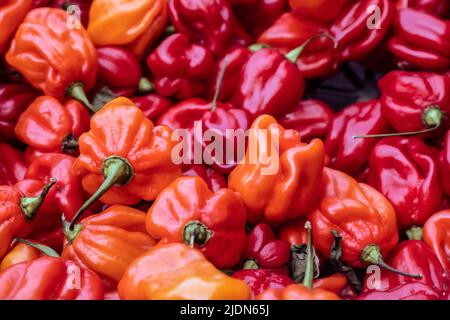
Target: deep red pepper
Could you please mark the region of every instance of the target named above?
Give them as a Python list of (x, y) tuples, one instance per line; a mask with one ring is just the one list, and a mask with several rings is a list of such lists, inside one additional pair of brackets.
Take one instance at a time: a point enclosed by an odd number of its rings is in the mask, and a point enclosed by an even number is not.
[[(328, 32), (329, 26), (322, 22), (291, 12), (282, 15), (272, 26), (262, 33), (258, 39), (257, 43), (265, 44), (278, 49), (284, 53), (297, 47), (315, 35)], [(307, 46), (296, 62), (298, 68), (306, 78), (314, 78), (327, 76), (335, 72), (338, 66), (338, 64), (334, 56), (335, 52), (332, 40), (324, 38), (315, 41)]]
[(271, 269), (275, 269), (283, 266), (288, 262), (290, 254), (290, 243), (277, 239), (274, 235), (270, 226), (266, 224), (260, 223), (254, 227), (252, 231), (247, 235), (244, 252), (243, 253), (242, 258), (246, 260), (246, 265), (253, 264), (256, 268)]
[(325, 149), (326, 153), (330, 158), (329, 166), (352, 175), (357, 175), (363, 170), (368, 160), (371, 150), (377, 141), (374, 139), (354, 139), (354, 135), (362, 134), (381, 133), (389, 132), (389, 126), (387, 120), (383, 115), (381, 105), (378, 100), (370, 100), (372, 101), (360, 102), (351, 105), (339, 112), (333, 120), (329, 129), (325, 144)]
[(394, 297), (392, 290), (400, 286), (410, 284), (409, 291), (404, 288), (395, 290), (396, 299), (403, 299), (406, 297), (411, 297), (422, 292), (430, 292), (433, 296), (433, 292), (437, 292), (441, 298), (445, 296), (447, 288), (448, 280), (445, 276), (445, 271), (437, 258), (433, 252), (424, 242), (417, 240), (407, 240), (400, 243), (392, 253), (387, 262), (392, 267), (403, 270), (410, 273), (421, 274), (422, 278), (420, 279), (402, 276), (385, 270), (381, 270), (380, 277), (376, 283), (372, 283), (370, 279), (370, 274), (368, 274), (364, 282), (364, 293), (375, 291), (381, 292), (386, 291), (388, 296)]
[(183, 172), (183, 176), (197, 176), (203, 179), (207, 183), (208, 187), (211, 191), (216, 192), (221, 189), (227, 187), (226, 179), (222, 174), (209, 167), (202, 165), (194, 165), (187, 170)]
[(15, 124), (21, 114), (38, 95), (38, 92), (26, 85), (18, 84), (0, 84), (0, 141), (9, 141), (17, 139), (14, 130)]
[(441, 294), (436, 290), (429, 286), (419, 283), (408, 283), (385, 291), (371, 291), (365, 292), (356, 298), (358, 300), (438, 300), (441, 298)]
[(400, 228), (406, 228), (416, 225), (423, 225), (430, 215), (437, 211), (442, 201), (442, 191), (439, 183), (438, 160), (438, 150), (425, 144), (422, 140), (414, 137), (407, 138), (397, 137), (391, 137), (380, 140), (372, 150), (369, 161), (368, 183), (386, 196), (395, 209), (398, 223)]
[(446, 0), (397, 0), (397, 10), (401, 10), (405, 8), (412, 8), (442, 17), (444, 17), (450, 8), (450, 3)]
[[(389, 0), (364, 0), (360, 1), (356, 1), (351, 6), (347, 7), (333, 23), (330, 29), (330, 34), (335, 37), (338, 44), (338, 52), (336, 56), (339, 61), (360, 60), (364, 58), (379, 45), (387, 33), (394, 18), (395, 8), (394, 4)], [(373, 21), (374, 25), (373, 28), (369, 28), (369, 24), (374, 11), (370, 8), (380, 10), (379, 21)]]
[(252, 299), (267, 289), (282, 289), (294, 282), (286, 275), (284, 275), (272, 270), (260, 269), (245, 269), (236, 272), (231, 277), (242, 280), (251, 288), (252, 294)]
[(450, 65), (450, 20), (444, 20), (428, 13), (409, 8), (407, 8), (399, 11), (395, 18), (394, 29), (395, 34), (389, 41), (389, 50), (400, 60), (399, 64), (404, 67), (412, 67), (435, 71), (444, 71), (448, 69)]
[(295, 108), (289, 113), (278, 119), (279, 123), (284, 127), (288, 129), (294, 129), (298, 131), (303, 141), (309, 141), (315, 138), (323, 139), (326, 137), (332, 121), (335, 115), (335, 113), (332, 108), (325, 103), (319, 100), (304, 100), (299, 102)]
[(154, 84), (157, 91), (164, 96), (175, 96), (179, 99), (183, 99), (199, 95), (203, 93), (206, 87), (205, 82), (211, 72), (213, 65), (213, 60), (211, 52), (207, 47), (195, 44), (191, 44), (189, 38), (183, 34), (178, 33), (170, 36), (163, 41), (147, 58), (147, 64), (150, 70), (155, 76)]
[(8, 144), (0, 143), (0, 185), (13, 185), (20, 180), (24, 178), (26, 170), (27, 170), (25, 160), (23, 154)]
[(142, 96), (133, 97), (131, 100), (136, 106), (142, 110), (146, 117), (154, 122), (156, 122), (158, 118), (172, 106), (172, 102), (168, 99), (158, 94), (154, 93), (151, 93), (146, 95)]
[(441, 184), (443, 189), (448, 196), (450, 196), (450, 130), (448, 130), (446, 136), (444, 148), (441, 152), (439, 160), (440, 178)]
[(292, 10), (296, 11), (306, 16), (325, 22), (331, 22), (335, 20), (338, 15), (345, 7), (349, 1), (347, 0), (289, 0), (289, 4)]
[(234, 16), (228, 3), (224, 0), (198, 0), (194, 2), (187, 0), (169, 0), (169, 12), (171, 20), (177, 32), (187, 35), (194, 42), (209, 48), (215, 54), (219, 54), (225, 50), (231, 42), (233, 33), (233, 24)]

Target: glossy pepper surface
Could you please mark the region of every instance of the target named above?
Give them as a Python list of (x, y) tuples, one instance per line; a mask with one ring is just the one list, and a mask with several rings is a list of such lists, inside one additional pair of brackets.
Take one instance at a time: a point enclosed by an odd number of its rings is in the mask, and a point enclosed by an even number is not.
[(313, 227), (314, 244), (321, 253), (328, 257), (333, 243), (332, 231), (336, 230), (342, 237), (342, 261), (354, 267), (362, 267), (367, 259), (362, 252), (375, 251), (382, 252), (385, 256), (395, 247), (398, 241), (397, 222), (394, 208), (384, 196), (373, 188), (363, 183), (359, 183), (351, 177), (337, 170), (326, 168), (323, 173), (323, 182), (322, 197), (318, 209), (312, 212), (308, 217)]
[(176, 299), (181, 300), (245, 300), (250, 298), (250, 288), (243, 281), (229, 277), (217, 269), (197, 250), (180, 243), (160, 244), (151, 249), (132, 262), (119, 283), (118, 290), (121, 299), (144, 300)]
[(179, 99), (184, 99), (202, 94), (206, 87), (206, 81), (213, 67), (213, 59), (211, 51), (206, 47), (190, 43), (189, 39), (185, 34), (178, 33), (170, 36), (163, 41), (147, 58), (147, 64), (150, 70), (155, 76), (154, 86), (157, 91), (164, 96), (175, 96)]
[[(142, 200), (153, 200), (159, 192), (173, 180), (182, 174), (180, 168), (174, 165), (171, 160), (172, 143), (171, 138), (171, 130), (163, 125), (154, 127), (151, 121), (145, 117), (144, 113), (129, 100), (125, 98), (117, 98), (106, 105), (91, 118), (90, 131), (79, 137), (80, 154), (73, 167), (73, 172), (82, 177), (83, 188), (92, 194), (103, 184), (110, 184), (106, 189), (102, 188), (101, 201), (108, 204), (134, 204)], [(104, 180), (117, 174), (117, 165), (122, 173), (114, 181)]]
[(231, 276), (234, 278), (239, 279), (245, 282), (251, 288), (252, 294), (252, 299), (268, 289), (282, 289), (294, 282), (286, 275), (280, 273), (273, 270), (261, 269), (244, 269), (236, 272)]
[[(46, 256), (34, 259), (30, 261), (17, 264), (0, 272), (0, 299), (13, 300), (102, 300), (104, 297), (104, 291), (102, 283), (96, 274), (89, 270), (80, 267), (72, 261), (65, 261), (58, 258)], [(76, 273), (80, 278), (75, 280)]]
[(368, 183), (383, 194), (390, 202), (395, 210), (399, 227), (406, 228), (415, 225), (423, 225), (429, 216), (433, 214), (439, 208), (442, 198), (442, 192), (439, 181), (438, 161), (438, 150), (425, 144), (421, 139), (413, 137), (391, 137), (380, 140), (372, 150), (369, 162)]
[(83, 87), (88, 90), (94, 85), (97, 69), (97, 56), (96, 51), (84, 27), (72, 30), (67, 27), (68, 13), (62, 10), (53, 8), (39, 8), (30, 11), (16, 33), (6, 57), (7, 63), (20, 72), (31, 85), (41, 90), (47, 95), (62, 99), (66, 95), (74, 95), (74, 90)]
[(146, 224), (148, 233), (155, 239), (164, 239), (170, 242), (184, 242), (202, 251), (206, 258), (219, 268), (233, 267), (239, 260), (244, 248), (245, 238), (245, 227), (246, 215), (245, 208), (239, 195), (228, 189), (222, 189), (214, 193), (208, 189), (207, 183), (198, 177), (181, 177), (176, 180), (159, 194), (147, 214)]
[[(251, 126), (255, 135), (249, 138), (249, 144), (244, 161), (235, 168), (229, 176), (228, 185), (230, 189), (240, 193), (247, 208), (248, 220), (253, 223), (263, 221), (269, 223), (280, 223), (306, 214), (313, 210), (319, 199), (319, 193), (321, 182), (321, 177), (324, 164), (324, 147), (322, 142), (316, 139), (307, 144), (302, 143), (297, 132), (293, 130), (285, 130), (272, 116), (264, 115), (257, 118)], [(279, 150), (275, 150), (276, 139), (278, 139)]]
[(326, 153), (330, 158), (329, 166), (333, 168), (349, 174), (356, 175), (362, 171), (367, 163), (371, 150), (378, 140), (374, 139), (354, 139), (353, 136), (361, 134), (376, 134), (389, 132), (389, 125), (387, 120), (382, 111), (382, 106), (378, 100), (372, 100), (364, 102), (359, 102), (351, 105), (339, 112), (332, 121), (325, 142), (325, 147)]
[(440, 154), (439, 161), (440, 179), (442, 187), (445, 192), (449, 197), (450, 195), (450, 131), (447, 131), (446, 138), (445, 137), (444, 147)]
[(330, 22), (336, 19), (339, 13), (344, 9), (346, 5), (349, 1), (347, 0), (289, 0), (289, 5), (291, 9), (300, 13), (303, 15), (326, 22)]
[(16, 123), (21, 114), (36, 97), (37, 99), (38, 93), (28, 85), (4, 83), (6, 84), (0, 84), (0, 141), (7, 142), (13, 141), (17, 138), (15, 134), (14, 129)]
[(197, 176), (203, 179), (207, 183), (208, 187), (211, 191), (216, 192), (223, 188), (227, 188), (227, 184), (225, 176), (213, 169), (213, 168), (202, 165), (194, 165), (187, 170), (183, 172), (183, 176)]
[(146, 117), (155, 123), (160, 116), (167, 110), (172, 106), (172, 102), (168, 99), (158, 94), (151, 93), (146, 95), (134, 97), (131, 99), (134, 104), (143, 111)]
[(13, 185), (24, 178), (26, 170), (26, 166), (23, 154), (19, 151), (8, 144), (0, 143), (0, 153), (2, 156), (0, 159), (0, 185)]
[(417, 10), (426, 12), (437, 16), (444, 17), (447, 12), (449, 11), (450, 7), (450, 2), (443, 0), (397, 0), (397, 9), (399, 10), (407, 8), (413, 8)]
[(0, 9), (0, 28), (2, 31), (0, 37), (0, 53), (7, 46), (8, 42), (27, 14), (34, 6), (33, 0), (7, 0), (1, 2)]
[(383, 114), (385, 114), (391, 126), (398, 132), (411, 132), (423, 130), (440, 128), (445, 125), (445, 120), (444, 113), (449, 113), (450, 103), (450, 78), (441, 75), (428, 72), (416, 72), (392, 71), (379, 80), (379, 88), (381, 92), (380, 102), (382, 106)]
[(434, 252), (439, 259), (440, 262), (448, 273), (450, 270), (450, 215), (450, 210), (444, 210), (439, 212), (438, 212), (431, 216), (424, 225), (423, 230), (423, 240)]
[(67, 238), (65, 244), (62, 254), (63, 259), (73, 260), (84, 267), (94, 271), (101, 277), (108, 289), (113, 288), (116, 283), (120, 280), (127, 267), (134, 259), (148, 250), (156, 244), (156, 241), (149, 236), (145, 230), (145, 213), (139, 210), (123, 206), (115, 205), (98, 214), (89, 217), (83, 220), (74, 228), (75, 232), (70, 232), (66, 234)]
[(18, 242), (4, 257), (1, 261), (0, 267), (0, 271), (9, 268), (9, 267), (19, 263), (31, 261), (32, 260), (43, 255), (39, 250), (27, 244)]
[(44, 152), (62, 152), (74, 155), (78, 155), (78, 143), (77, 138), (89, 129), (90, 113), (79, 101), (73, 99), (69, 100), (63, 105), (56, 99), (50, 96), (41, 96), (32, 102), (26, 110), (21, 115), (16, 123), (15, 132), (19, 139), (30, 146)]
[(149, 46), (162, 32), (167, 22), (167, 4), (166, 0), (141, 0), (121, 1), (112, 3), (107, 0), (93, 0), (89, 14), (89, 24), (87, 29), (90, 37), (95, 45), (120, 45), (128, 47), (136, 56), (142, 57)]
[(445, 71), (450, 65), (450, 20), (445, 20), (425, 12), (409, 8), (405, 8), (397, 13), (394, 24), (394, 36), (389, 40), (388, 45), (389, 49), (395, 56), (399, 58), (400, 62), (407, 66), (435, 71)]

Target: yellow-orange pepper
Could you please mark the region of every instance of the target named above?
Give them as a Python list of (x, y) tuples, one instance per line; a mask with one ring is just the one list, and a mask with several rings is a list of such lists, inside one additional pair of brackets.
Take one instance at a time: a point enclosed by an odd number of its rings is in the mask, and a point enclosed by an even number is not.
[(118, 286), (118, 291), (121, 299), (132, 300), (243, 300), (250, 298), (250, 289), (245, 282), (230, 277), (215, 268), (203, 255), (200, 251), (179, 243), (159, 244), (135, 260), (127, 269)]
[[(241, 194), (245, 205), (248, 209), (248, 220), (252, 223), (263, 221), (274, 224), (283, 222), (307, 214), (315, 208), (319, 200), (322, 175), (325, 159), (323, 142), (318, 139), (314, 139), (308, 144), (302, 143), (299, 134), (294, 130), (286, 130), (272, 117), (268, 115), (261, 115), (252, 123), (248, 146), (244, 161), (233, 170), (229, 177), (229, 188)], [(279, 160), (279, 167), (267, 165), (266, 157), (270, 158), (273, 164)], [(278, 153), (276, 139), (279, 135)]]
[(23, 243), (17, 243), (11, 251), (5, 256), (1, 262), (0, 266), (0, 270), (3, 270), (11, 266), (22, 262), (29, 261), (42, 255), (41, 251), (27, 244)]
[(9, 40), (25, 17), (28, 12), (32, 8), (34, 4), (32, 0), (7, 0), (0, 3), (0, 53), (5, 48)]
[(141, 57), (152, 42), (162, 33), (167, 22), (167, 0), (130, 0), (124, 1), (94, 0), (90, 8), (89, 17), (88, 33), (95, 45), (126, 45), (136, 56)]

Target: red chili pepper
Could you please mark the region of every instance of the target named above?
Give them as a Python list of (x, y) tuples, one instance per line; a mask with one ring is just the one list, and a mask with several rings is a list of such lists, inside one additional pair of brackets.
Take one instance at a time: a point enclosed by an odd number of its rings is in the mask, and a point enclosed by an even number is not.
[(156, 122), (158, 118), (172, 106), (172, 102), (166, 98), (158, 94), (152, 93), (142, 96), (133, 97), (131, 100), (136, 106), (142, 110), (146, 117), (154, 122)]
[(5, 0), (0, 5), (0, 30), (2, 30), (0, 36), (0, 52), (2, 52), (7, 46), (11, 36), (13, 36), (16, 30), (19, 26), (25, 17), (29, 10), (33, 8), (33, 0)]
[(63, 105), (55, 98), (48, 96), (41, 96), (34, 101), (21, 115), (15, 127), (15, 131), (20, 140), (39, 150), (46, 152), (61, 152), (78, 155), (78, 137), (89, 129), (90, 116), (88, 110), (79, 102), (75, 100), (69, 100)]
[(275, 269), (287, 264), (290, 256), (290, 243), (276, 239), (269, 225), (260, 223), (254, 227), (252, 231), (247, 235), (244, 252), (243, 253), (242, 258), (246, 260), (246, 265), (253, 264), (252, 268)]
[(446, 136), (444, 148), (441, 153), (440, 155), (439, 162), (439, 171), (441, 184), (443, 189), (448, 196), (450, 196), (450, 130), (448, 130)]
[(325, 103), (319, 100), (304, 100), (299, 102), (295, 108), (291, 112), (286, 114), (278, 120), (282, 126), (288, 129), (295, 129), (300, 134), (302, 141), (310, 141), (315, 138), (323, 139), (326, 137), (335, 114), (332, 108)]
[(397, 9), (400, 10), (407, 8), (412, 8), (442, 17), (444, 17), (450, 8), (450, 3), (446, 0), (397, 0)]
[[(367, 274), (364, 284), (363, 295), (367, 292), (378, 291), (389, 291), (397, 287), (409, 284), (420, 285), (414, 290), (419, 294), (424, 286), (431, 288), (437, 292), (443, 297), (447, 289), (448, 281), (445, 276), (445, 271), (437, 258), (433, 252), (424, 242), (417, 240), (408, 240), (400, 243), (392, 253), (387, 261), (392, 267), (403, 270), (410, 273), (421, 274), (423, 278), (417, 279), (407, 277), (384, 270), (381, 270), (378, 278), (371, 280), (372, 273)], [(397, 299), (405, 298), (401, 294), (412, 294), (411, 290), (404, 290), (399, 290)]]
[(183, 176), (197, 176), (203, 179), (207, 183), (208, 187), (211, 191), (216, 192), (223, 188), (227, 188), (227, 183), (224, 176), (220, 173), (209, 167), (202, 165), (194, 165), (187, 170), (183, 172)]
[[(257, 41), (258, 43), (265, 44), (278, 49), (284, 54), (296, 48), (315, 35), (328, 32), (329, 28), (326, 24), (292, 12), (289, 12), (284, 14), (269, 28), (261, 34)], [(335, 72), (338, 66), (338, 64), (334, 56), (333, 40), (325, 39), (318, 39), (306, 47), (296, 62), (298, 68), (302, 73), (305, 78), (314, 78), (327, 76)]]
[(26, 170), (27, 170), (24, 157), (22, 153), (11, 146), (7, 144), (0, 143), (0, 155), (1, 153), (0, 162), (0, 185), (13, 185), (24, 178)]
[(371, 151), (376, 142), (374, 139), (354, 139), (353, 136), (359, 134), (384, 133), (389, 131), (389, 126), (387, 120), (382, 112), (382, 107), (378, 99), (365, 102), (359, 102), (351, 105), (339, 112), (331, 123), (325, 143), (325, 149), (326, 153), (330, 158), (329, 166), (352, 175), (357, 175), (363, 170), (368, 160)]
[(400, 228), (406, 228), (416, 225), (423, 225), (430, 215), (437, 211), (442, 201), (442, 191), (439, 183), (438, 160), (438, 150), (425, 144), (422, 140), (414, 137), (407, 138), (397, 137), (391, 137), (380, 140), (372, 150), (369, 161), (368, 183), (386, 196), (395, 209), (398, 223)]
[(398, 62), (404, 67), (408, 65), (417, 68), (436, 71), (444, 71), (448, 69), (450, 65), (450, 21), (442, 19), (430, 14), (410, 8), (407, 8), (399, 11), (395, 19), (394, 28), (395, 35), (389, 41), (389, 50), (402, 61)]
[(287, 276), (272, 270), (258, 269), (245, 269), (235, 272), (231, 277), (238, 279), (245, 281), (251, 289), (252, 293), (252, 299), (267, 289), (283, 289), (294, 282)]
[(328, 22), (335, 20), (338, 15), (345, 7), (349, 1), (347, 0), (289, 0), (289, 4), (293, 11), (296, 11), (304, 15), (321, 21)]
[[(389, 0), (363, 0), (354, 2), (351, 6), (347, 7), (333, 23), (330, 29), (330, 34), (336, 39), (338, 46), (336, 57), (339, 61), (360, 60), (364, 58), (376, 48), (381, 42), (387, 33), (394, 18), (395, 8), (394, 4)], [(374, 14), (373, 7), (380, 11), (380, 16), (373, 16), (373, 28), (369, 28), (369, 23), (372, 22), (371, 16)]]
[(215, 54), (219, 54), (225, 50), (231, 42), (233, 33), (233, 23), (234, 17), (230, 7), (225, 0), (198, 0), (194, 2), (187, 0), (169, 0), (169, 12), (171, 20), (177, 32), (187, 35), (194, 42), (209, 48)]
[(441, 294), (436, 290), (426, 285), (419, 283), (408, 283), (385, 291), (372, 291), (366, 292), (357, 297), (356, 300), (438, 300), (441, 298)]
[(0, 141), (10, 141), (16, 139), (14, 128), (17, 121), (22, 112), (26, 109), (31, 102), (38, 96), (38, 92), (26, 85), (18, 84), (0, 84)]
[(183, 34), (173, 34), (164, 40), (147, 58), (147, 64), (149, 68), (155, 76), (155, 89), (164, 96), (171, 96), (175, 95), (178, 99), (183, 99), (199, 95), (205, 91), (205, 82), (211, 72), (213, 64), (213, 59), (210, 50), (203, 46), (190, 43), (189, 38)]
[(450, 210), (446, 209), (438, 212), (433, 215), (428, 219), (423, 228), (423, 237), (424, 241), (434, 252), (445, 269), (448, 274), (450, 271)]

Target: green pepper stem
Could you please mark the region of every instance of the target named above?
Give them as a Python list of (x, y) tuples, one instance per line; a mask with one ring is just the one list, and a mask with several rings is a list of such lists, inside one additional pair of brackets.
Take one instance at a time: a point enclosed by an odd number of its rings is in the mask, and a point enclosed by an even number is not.
[(260, 43), (257, 43), (250, 45), (248, 48), (249, 51), (254, 52), (258, 51), (264, 48), (269, 48), (271, 47), (267, 44)]
[(365, 247), (361, 253), (360, 260), (364, 263), (373, 265), (377, 265), (389, 271), (400, 275), (419, 279), (424, 276), (420, 274), (412, 274), (401, 271), (394, 268), (390, 266), (383, 261), (380, 249), (377, 245), (373, 244)]
[(312, 229), (311, 224), (308, 220), (305, 224), (305, 230), (306, 228), (308, 234), (307, 251), (306, 265), (304, 277), (303, 281), (303, 285), (309, 288), (313, 288), (314, 268), (314, 253), (312, 241)]
[(80, 82), (75, 82), (67, 88), (66, 92), (66, 96), (71, 97), (81, 102), (93, 113), (97, 112), (98, 110), (97, 108), (90, 103), (88, 99), (84, 90), (84, 84)]
[(288, 60), (295, 64), (300, 56), (304, 50), (309, 44), (317, 39), (324, 37), (326, 37), (332, 40), (334, 44), (334, 47), (336, 50), (337, 46), (337, 42), (335, 38), (329, 34), (327, 33), (321, 33), (313, 36), (306, 40), (303, 44), (287, 53), (285, 56)]
[(146, 93), (150, 92), (154, 90), (154, 86), (152, 82), (150, 82), (147, 78), (143, 77), (140, 80), (138, 85), (138, 89), (139, 93)]
[(257, 263), (254, 259), (250, 259), (246, 261), (245, 262), (243, 268), (243, 269), (248, 270), (255, 270), (259, 269), (259, 265)]
[(60, 256), (56, 251), (49, 247), (44, 245), (40, 244), (24, 239), (16, 237), (15, 240), (16, 241), (22, 243), (23, 243), (37, 249), (38, 250), (44, 254), (51, 257), (59, 258)]
[(50, 189), (55, 185), (57, 181), (55, 178), (51, 178), (49, 183), (45, 185), (41, 193), (38, 197), (25, 197), (20, 200), (20, 204), (19, 204), (21, 208), (26, 220), (28, 221), (32, 220), (43, 203)]
[(423, 232), (422, 228), (418, 226), (413, 226), (405, 232), (409, 240), (422, 240)]
[(220, 69), (217, 81), (217, 86), (216, 86), (212, 102), (211, 107), (211, 111), (213, 112), (216, 110), (217, 106), (217, 102), (220, 92), (223, 83), (224, 75), (228, 65), (228, 61), (227, 56), (224, 60), (222, 65)]
[(185, 243), (192, 247), (196, 244), (201, 247), (205, 245), (211, 237), (212, 233), (204, 224), (199, 221), (191, 221), (185, 225), (183, 232), (183, 239)]
[(105, 179), (101, 185), (97, 190), (80, 208), (75, 215), (70, 224), (67, 231), (73, 231), (76, 223), (87, 208), (104, 195), (109, 189), (115, 185), (124, 185), (129, 182), (132, 178), (134, 174), (133, 169), (130, 163), (125, 159), (121, 157), (117, 156), (112, 156), (105, 159), (102, 166), (102, 172)]

